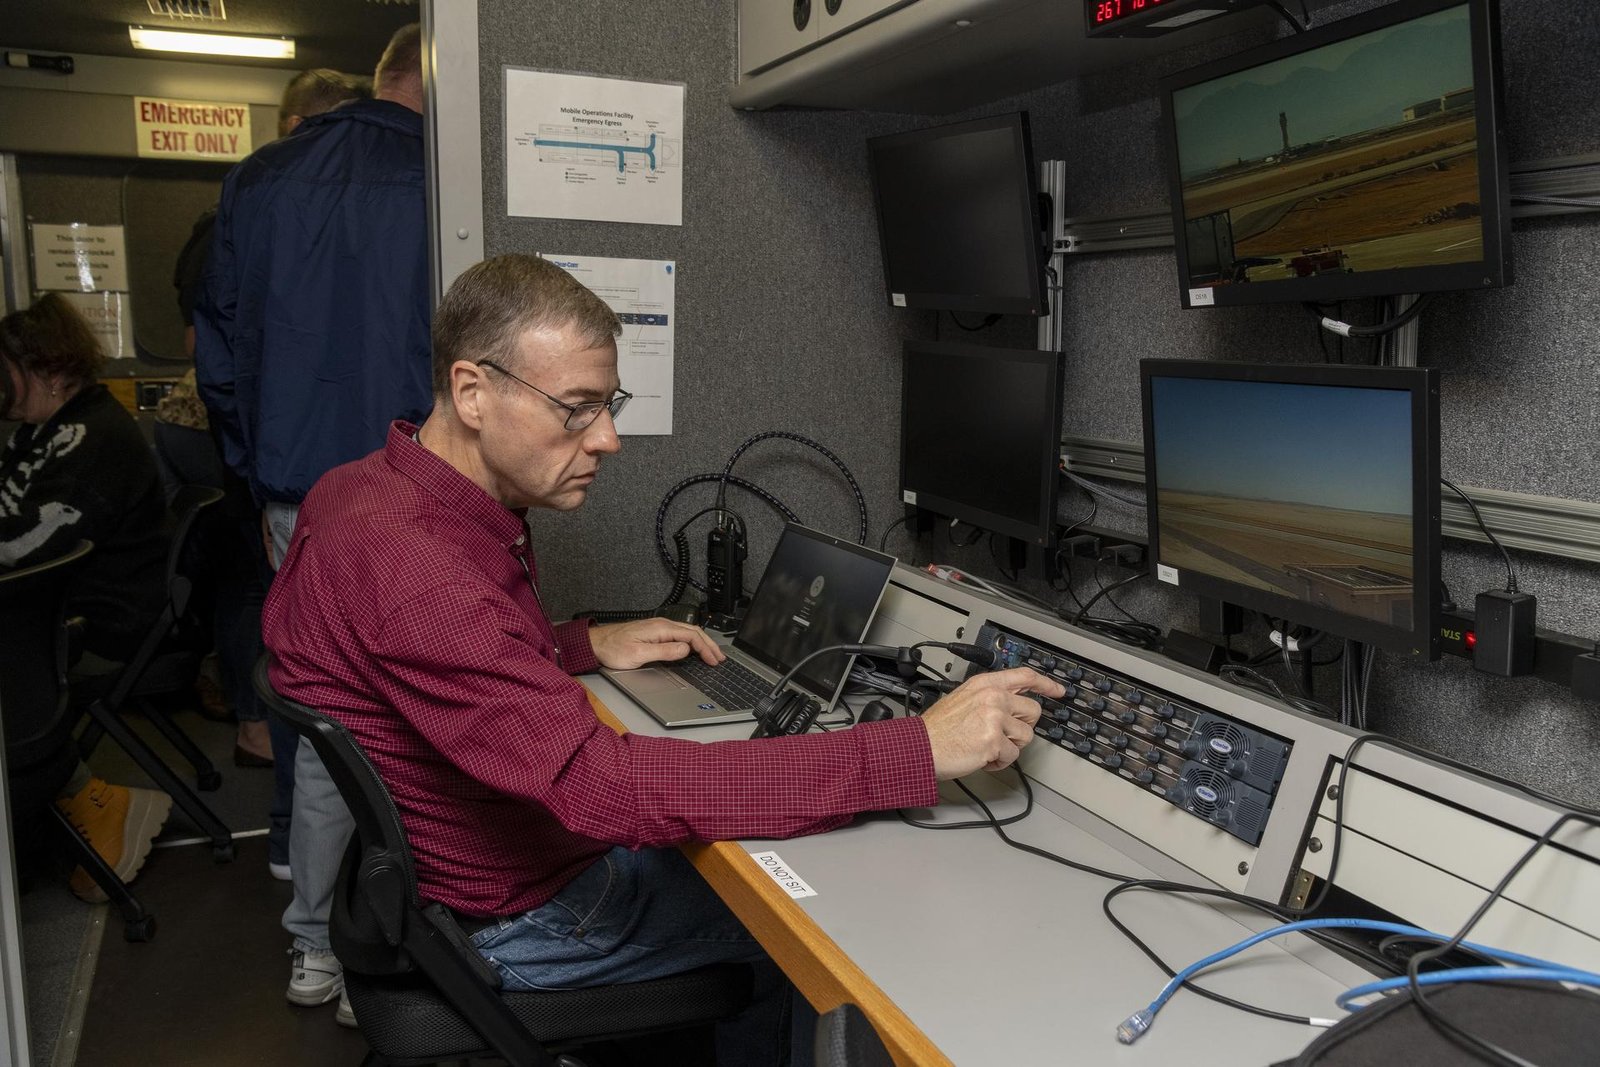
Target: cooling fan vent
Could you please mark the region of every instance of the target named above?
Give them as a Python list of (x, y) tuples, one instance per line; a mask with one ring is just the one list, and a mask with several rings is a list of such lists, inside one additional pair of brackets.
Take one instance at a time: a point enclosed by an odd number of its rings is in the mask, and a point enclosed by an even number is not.
[(1234, 781), (1223, 774), (1203, 767), (1191, 766), (1185, 770), (1182, 781), (1186, 787), (1187, 808), (1194, 814), (1213, 821), (1219, 813), (1225, 812), (1231, 807), (1234, 797)]
[(1247, 759), (1250, 754), (1250, 738), (1246, 733), (1230, 722), (1213, 719), (1202, 726), (1197, 732), (1197, 738), (1200, 742), (1200, 758), (1213, 765), (1224, 766), (1233, 758)]

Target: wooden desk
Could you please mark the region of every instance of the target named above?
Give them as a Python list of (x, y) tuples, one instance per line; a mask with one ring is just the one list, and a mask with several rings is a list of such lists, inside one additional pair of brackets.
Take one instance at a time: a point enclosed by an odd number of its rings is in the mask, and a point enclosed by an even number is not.
[[(751, 861), (745, 848), (735, 841), (682, 845), (682, 852), (755, 937), (817, 1011), (823, 1013), (847, 1002), (856, 1004), (867, 1015), (901, 1067), (951, 1067), (951, 1063), (862, 970), (776, 883)], [(602, 722), (622, 734), (627, 728), (591, 690), (588, 698)]]

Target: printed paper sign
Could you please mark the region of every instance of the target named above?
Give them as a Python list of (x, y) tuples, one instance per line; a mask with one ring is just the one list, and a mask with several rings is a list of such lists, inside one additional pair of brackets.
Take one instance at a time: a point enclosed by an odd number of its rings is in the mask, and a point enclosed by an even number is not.
[(126, 294), (115, 292), (65, 293), (59, 294), (72, 305), (87, 321), (109, 359), (126, 359), (135, 357), (131, 317), (128, 313)]
[(749, 854), (791, 898), (799, 899), (818, 895), (815, 891), (783, 863), (776, 852), (768, 851)]
[(138, 157), (191, 160), (235, 161), (244, 159), (252, 150), (251, 126), (249, 105), (240, 103), (191, 101), (163, 98), (133, 97), (137, 153)]
[(64, 224), (32, 223), (31, 228), (35, 289), (87, 292), (99, 290), (127, 291), (129, 287), (124, 229), (120, 226), (94, 226), (75, 223)]
[(562, 268), (603, 299), (621, 320), (622, 332), (617, 338), (618, 370), (622, 387), (634, 396), (617, 419), (618, 435), (668, 435), (672, 434), (674, 369), (675, 293), (675, 262), (669, 261), (539, 254)]
[(1164, 583), (1175, 585), (1179, 585), (1179, 572), (1175, 567), (1164, 564), (1157, 564), (1157, 574), (1158, 580)]
[(507, 68), (505, 78), (507, 211), (508, 215), (670, 225), (682, 225), (683, 158), (685, 86), (681, 83), (632, 81), (618, 78)]

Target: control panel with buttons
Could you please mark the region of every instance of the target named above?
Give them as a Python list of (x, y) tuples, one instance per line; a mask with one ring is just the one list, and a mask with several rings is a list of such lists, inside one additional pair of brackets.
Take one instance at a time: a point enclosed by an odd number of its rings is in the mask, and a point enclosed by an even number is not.
[(1056, 745), (1252, 845), (1259, 844), (1290, 754), (1290, 743), (1205, 708), (1139, 684), (1124, 675), (990, 623), (981, 628), (977, 643), (997, 650), (996, 670), (1025, 665), (1053, 678), (1067, 690), (1060, 700), (1039, 697), (1043, 711), (1034, 731), (1042, 739)]

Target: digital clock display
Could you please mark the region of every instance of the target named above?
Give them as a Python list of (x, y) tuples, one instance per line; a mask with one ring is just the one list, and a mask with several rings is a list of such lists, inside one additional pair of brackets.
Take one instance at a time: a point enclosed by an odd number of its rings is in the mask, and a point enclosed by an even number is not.
[(1091, 23), (1095, 25), (1102, 25), (1143, 12), (1170, 2), (1170, 0), (1086, 0), (1086, 10)]

